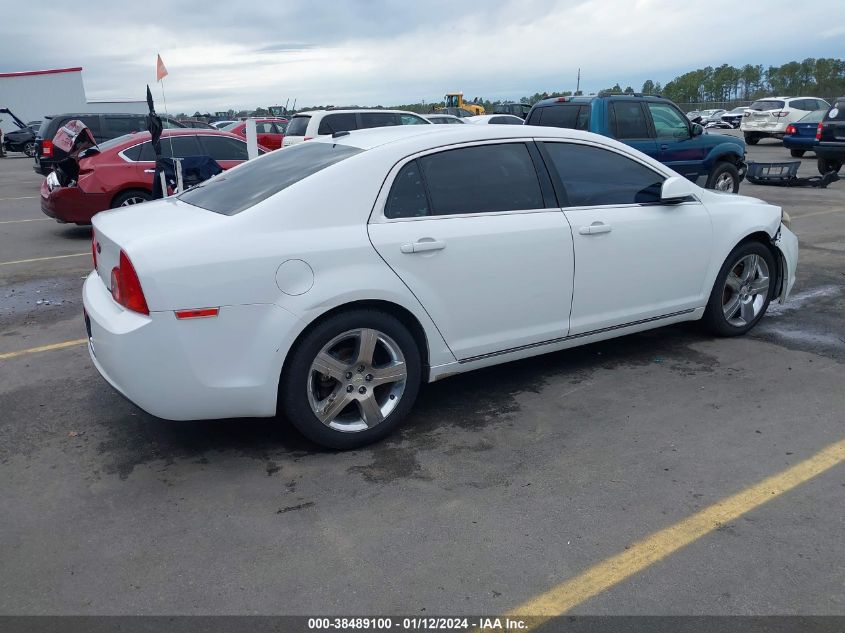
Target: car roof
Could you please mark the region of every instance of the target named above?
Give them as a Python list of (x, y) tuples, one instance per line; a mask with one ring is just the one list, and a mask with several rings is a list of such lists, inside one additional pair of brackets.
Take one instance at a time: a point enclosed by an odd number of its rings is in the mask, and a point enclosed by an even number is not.
[(412, 114), (418, 116), (423, 116), (418, 113), (408, 111), (400, 110), (377, 108), (338, 108), (336, 109), (328, 109), (314, 110), (298, 113), (293, 116), (310, 116), (320, 114), (345, 113), (368, 113), (372, 112), (381, 113), (391, 113)]
[[(212, 128), (171, 128), (162, 130), (161, 138), (166, 138), (176, 136), (221, 136), (228, 137), (243, 141), (243, 139), (237, 135)], [(120, 144), (113, 145), (111, 149), (120, 148), (116, 151), (120, 151), (126, 147), (150, 140), (151, 136), (147, 130), (137, 131), (110, 140), (114, 141), (121, 138), (126, 137)]]
[(510, 118), (523, 120), (521, 118), (515, 115), (508, 113), (494, 113), (492, 114), (477, 115), (470, 117), (466, 117), (468, 120), (478, 122), (484, 121), (488, 121), (493, 118), (505, 117)]

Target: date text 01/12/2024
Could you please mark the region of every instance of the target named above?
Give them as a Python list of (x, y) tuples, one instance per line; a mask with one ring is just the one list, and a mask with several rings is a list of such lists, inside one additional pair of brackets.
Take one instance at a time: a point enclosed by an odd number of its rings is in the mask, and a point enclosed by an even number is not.
[(389, 630), (393, 629), (412, 630), (520, 630), (528, 628), (526, 620), (495, 617), (468, 618), (464, 617), (408, 617), (400, 619), (395, 619), (388, 617), (364, 617), (336, 618), (308, 618), (308, 630)]

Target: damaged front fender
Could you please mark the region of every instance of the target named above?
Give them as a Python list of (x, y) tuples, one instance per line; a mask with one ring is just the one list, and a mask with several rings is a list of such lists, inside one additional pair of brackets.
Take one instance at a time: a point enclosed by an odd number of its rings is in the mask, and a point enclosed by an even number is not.
[(786, 300), (794, 285), (798, 260), (798, 253), (799, 249), (797, 236), (785, 225), (782, 223), (773, 241), (780, 256), (781, 274), (781, 278), (780, 293), (777, 300), (782, 303)]

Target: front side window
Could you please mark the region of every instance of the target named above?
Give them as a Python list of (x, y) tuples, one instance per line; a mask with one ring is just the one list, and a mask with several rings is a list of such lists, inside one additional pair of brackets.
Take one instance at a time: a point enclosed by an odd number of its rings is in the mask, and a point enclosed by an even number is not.
[(345, 131), (350, 131), (358, 129), (358, 125), (355, 113), (335, 113), (335, 114), (326, 114), (320, 123), (318, 131), (318, 135), (327, 135)]
[(642, 139), (649, 138), (650, 135), (645, 115), (639, 102), (627, 102), (618, 101), (610, 103), (611, 121), (612, 127), (615, 131), (615, 137), (619, 139)]
[(272, 152), (259, 159), (249, 161), (238, 168), (220, 175), (180, 194), (180, 199), (187, 203), (224, 215), (234, 215), (247, 209), (292, 185), (328, 167), (362, 152), (360, 148), (331, 143), (314, 142), (297, 144), (281, 151)]
[(411, 114), (401, 114), (400, 119), (401, 125), (414, 125), (427, 124), (427, 122), (421, 117)]
[(545, 146), (564, 187), (570, 207), (658, 203), (664, 177), (651, 169), (627, 157), (612, 151), (592, 146), (569, 143), (545, 142)]
[(419, 160), (431, 203), (431, 212), (436, 215), (495, 212), (545, 208), (538, 178), (529, 152), (524, 143), (508, 143), (476, 146), (449, 150), (423, 157)]
[(246, 143), (233, 138), (221, 136), (202, 136), (201, 141), (205, 150), (202, 154), (211, 156), (215, 161), (244, 161), (248, 160), (248, 155)]
[(673, 107), (664, 103), (653, 103), (649, 102), (648, 106), (658, 138), (678, 140), (687, 139), (691, 138), (689, 127), (688, 119)]
[(421, 217), (430, 215), (425, 187), (417, 160), (409, 163), (402, 168), (393, 183), (385, 207), (385, 217), (392, 219), (403, 218)]

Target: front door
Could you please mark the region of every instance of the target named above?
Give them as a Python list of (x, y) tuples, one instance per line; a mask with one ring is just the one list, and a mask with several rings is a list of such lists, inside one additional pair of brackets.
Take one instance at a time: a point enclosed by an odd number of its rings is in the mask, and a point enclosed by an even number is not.
[(711, 250), (712, 232), (708, 211), (698, 201), (670, 204), (660, 204), (660, 189), (665, 177), (639, 161), (616, 151), (575, 143), (545, 142), (544, 146), (565, 193), (565, 213), (572, 227), (575, 257), (575, 276), (570, 331), (573, 335), (655, 319), (703, 306), (710, 291), (705, 285)]
[(535, 162), (526, 143), (501, 141), (429, 153), (396, 168), (389, 192), (380, 199), (369, 227), (370, 238), (377, 251), (420, 301), (460, 361), (541, 343), (567, 336), (572, 290), (573, 265), (572, 238), (569, 224), (535, 169)]
[(690, 121), (675, 107), (669, 103), (657, 102), (648, 102), (648, 108), (655, 130), (658, 149), (658, 160), (690, 180), (704, 186), (707, 173), (703, 165), (708, 152), (707, 144), (701, 135), (693, 136)]

